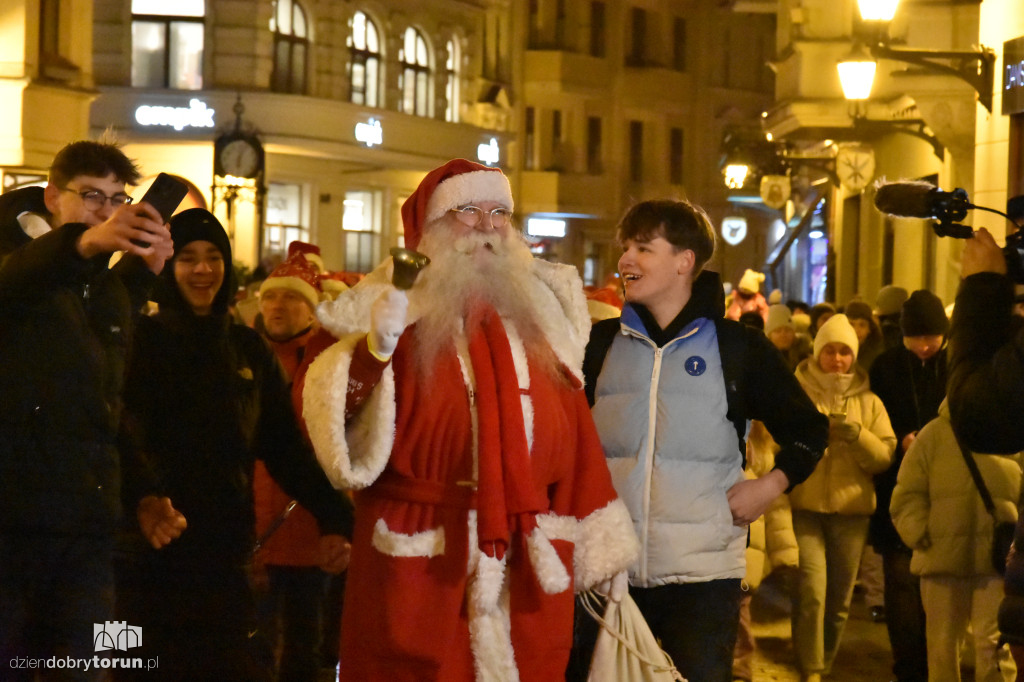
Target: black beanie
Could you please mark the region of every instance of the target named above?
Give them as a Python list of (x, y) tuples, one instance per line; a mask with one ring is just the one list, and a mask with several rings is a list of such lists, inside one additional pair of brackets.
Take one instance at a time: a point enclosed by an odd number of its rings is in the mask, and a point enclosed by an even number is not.
[(934, 294), (927, 290), (918, 290), (913, 292), (903, 305), (900, 320), (900, 327), (904, 336), (918, 336), (945, 335), (949, 327), (949, 322), (941, 300)]
[(192, 208), (173, 216), (169, 222), (174, 249), (174, 255), (161, 273), (162, 289), (158, 294), (157, 299), (161, 306), (168, 306), (176, 308), (187, 308), (175, 282), (173, 262), (185, 246), (194, 241), (208, 241), (215, 245), (224, 257), (225, 275), (224, 281), (213, 302), (213, 312), (220, 315), (226, 312), (235, 292), (231, 246), (229, 237), (221, 224), (215, 216), (204, 208)]

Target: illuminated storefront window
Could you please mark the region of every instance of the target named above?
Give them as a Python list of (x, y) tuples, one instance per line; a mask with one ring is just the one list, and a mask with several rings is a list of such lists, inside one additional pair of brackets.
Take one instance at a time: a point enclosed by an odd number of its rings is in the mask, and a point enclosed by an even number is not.
[(303, 196), (303, 188), (300, 184), (280, 183), (269, 183), (267, 197), (266, 225), (264, 243), (264, 254), (285, 254), (288, 246), (293, 241), (310, 242), (310, 235)]
[(377, 193), (366, 191), (350, 191), (345, 193), (342, 227), (344, 235), (345, 253), (345, 271), (366, 273), (372, 270), (379, 261), (380, 226), (379, 197)]

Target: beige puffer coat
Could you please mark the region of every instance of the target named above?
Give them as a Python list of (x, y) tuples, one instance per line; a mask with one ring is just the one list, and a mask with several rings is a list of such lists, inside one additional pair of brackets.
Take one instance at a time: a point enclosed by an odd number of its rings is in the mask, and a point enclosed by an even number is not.
[(855, 365), (851, 374), (834, 374), (824, 372), (813, 358), (807, 358), (797, 368), (795, 375), (820, 412), (827, 415), (833, 410), (838, 396), (845, 407), (847, 422), (861, 425), (858, 440), (849, 443), (833, 439), (814, 471), (806, 480), (790, 492), (791, 508), (824, 513), (855, 514), (871, 514), (875, 507), (873, 475), (882, 472), (890, 465), (896, 445), (896, 438), (883, 403), (870, 389), (866, 371)]
[[(920, 575), (942, 574), (960, 576), (995, 574), (990, 557), (994, 521), (985, 507), (953, 434), (947, 406), (943, 401), (938, 416), (923, 427), (902, 461), (890, 507), (894, 524), (904, 542), (913, 549), (911, 572)], [(1000, 521), (1013, 522), (1017, 517), (1017, 504), (1021, 483), (1021, 453), (1011, 455), (973, 454), (979, 471), (991, 496)]]

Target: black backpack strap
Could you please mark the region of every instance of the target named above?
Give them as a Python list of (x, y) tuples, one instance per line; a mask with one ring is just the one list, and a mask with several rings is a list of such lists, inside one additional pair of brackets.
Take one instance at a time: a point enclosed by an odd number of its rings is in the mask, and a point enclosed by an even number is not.
[[(741, 445), (746, 432), (745, 381), (744, 377), (747, 352), (747, 340), (748, 328), (741, 323), (724, 318), (716, 318), (715, 323), (721, 363), (726, 392), (728, 413), (727, 417), (735, 426)], [(740, 451), (746, 451), (742, 446)]]
[(588, 404), (592, 407), (595, 401), (595, 389), (597, 380), (609, 349), (621, 328), (621, 324), (619, 318), (610, 318), (596, 323), (592, 326), (589, 340), (585, 350), (585, 354), (583, 362), (584, 388)]

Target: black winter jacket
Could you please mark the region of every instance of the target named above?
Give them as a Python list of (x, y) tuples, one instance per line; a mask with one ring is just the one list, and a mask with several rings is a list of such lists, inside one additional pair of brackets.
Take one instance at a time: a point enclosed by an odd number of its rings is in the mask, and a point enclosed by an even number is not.
[(141, 259), (126, 256), (113, 270), (108, 268), (109, 253), (86, 261), (78, 255), (75, 243), (88, 226), (70, 223), (31, 241), (14, 221), (11, 196), (28, 191), (20, 190), (5, 196), (8, 221), (0, 225), (0, 424), (0, 531), (22, 533), (111, 534), (119, 515), (119, 462), (116, 443), (125, 358), (131, 337), (134, 313), (145, 301), (154, 277)]
[(254, 521), (252, 479), (255, 458), (263, 459), (276, 482), (316, 516), (323, 532), (351, 536), (352, 514), (349, 499), (332, 488), (305, 444), (295, 418), (284, 373), (274, 354), (254, 330), (233, 323), (227, 313), (201, 316), (173, 308), (140, 321), (125, 387), (125, 476), (125, 504), (133, 509), (145, 494), (167, 495), (189, 523), (182, 536), (159, 552), (169, 562), (245, 562), (253, 546)]
[(888, 350), (877, 357), (870, 371), (870, 388), (882, 401), (888, 413), (897, 440), (897, 444), (892, 464), (886, 471), (875, 476), (876, 508), (871, 520), (869, 539), (877, 552), (902, 551), (909, 555), (912, 551), (901, 540), (893, 525), (889, 511), (889, 506), (904, 453), (902, 442), (905, 436), (920, 429), (937, 416), (939, 407), (946, 394), (947, 372), (947, 358), (944, 350), (923, 362), (911, 351), (902, 345), (902, 336), (901, 345)]

